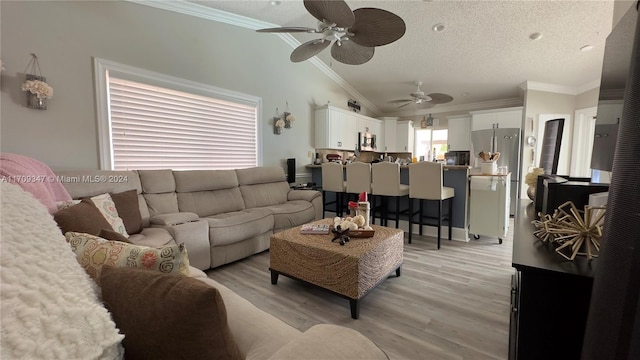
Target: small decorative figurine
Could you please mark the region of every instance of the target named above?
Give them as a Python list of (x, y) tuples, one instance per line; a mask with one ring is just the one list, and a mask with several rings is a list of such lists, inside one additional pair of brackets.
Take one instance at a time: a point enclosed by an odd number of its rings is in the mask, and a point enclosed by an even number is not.
[(339, 244), (343, 247), (347, 241), (348, 243), (350, 239), (347, 235), (349, 231), (349, 229), (342, 230), (342, 226), (338, 225), (333, 229), (331, 231), (334, 235), (333, 239), (330, 241), (334, 242), (335, 240), (339, 240)]

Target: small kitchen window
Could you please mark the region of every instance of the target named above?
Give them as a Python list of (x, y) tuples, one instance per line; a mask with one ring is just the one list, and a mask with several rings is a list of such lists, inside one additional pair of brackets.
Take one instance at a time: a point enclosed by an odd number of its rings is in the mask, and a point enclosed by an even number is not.
[(447, 129), (417, 129), (416, 134), (415, 149), (414, 156), (419, 159), (423, 156), (425, 161), (439, 160), (445, 160), (444, 154), (448, 151), (447, 147), (448, 131)]

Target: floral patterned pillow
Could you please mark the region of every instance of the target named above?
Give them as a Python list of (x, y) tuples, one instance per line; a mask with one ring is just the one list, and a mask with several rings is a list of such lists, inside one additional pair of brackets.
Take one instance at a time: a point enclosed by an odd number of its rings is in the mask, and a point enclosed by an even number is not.
[(127, 232), (123, 221), (121, 217), (119, 217), (116, 206), (109, 193), (98, 195), (90, 198), (90, 199), (104, 216), (108, 223), (112, 226), (113, 230), (119, 233), (128, 238), (130, 236)]
[(154, 270), (164, 273), (178, 273), (190, 276), (188, 255), (184, 244), (176, 245), (167, 245), (161, 248), (154, 248), (107, 240), (90, 234), (74, 232), (67, 232), (65, 236), (75, 254), (78, 261), (90, 277), (97, 282), (103, 265), (110, 265), (116, 267), (133, 267)]

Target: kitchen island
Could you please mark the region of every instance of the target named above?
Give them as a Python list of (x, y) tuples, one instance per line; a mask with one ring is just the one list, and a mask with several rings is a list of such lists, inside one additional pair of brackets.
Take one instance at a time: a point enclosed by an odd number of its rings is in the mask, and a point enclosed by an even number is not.
[[(455, 196), (453, 200), (453, 219), (452, 224), (453, 230), (452, 239), (469, 242), (468, 222), (467, 218), (468, 208), (469, 183), (468, 179), (470, 167), (461, 165), (444, 165), (444, 174), (443, 176), (444, 186), (451, 187), (455, 189)], [(322, 188), (322, 176), (321, 165), (313, 165), (309, 164), (304, 167), (311, 169), (312, 175), (312, 180), (318, 188)], [(430, 201), (425, 203), (425, 212), (426, 216), (437, 216), (437, 203)], [(408, 165), (400, 165), (401, 177), (401, 183), (409, 186), (409, 174)], [(436, 226), (424, 226), (424, 235), (435, 236), (437, 232)], [(400, 215), (400, 228), (408, 231), (408, 218), (406, 214)], [(400, 209), (403, 210), (408, 208), (408, 198), (404, 197), (401, 201)], [(389, 201), (389, 212), (395, 212), (395, 201)], [(418, 226), (414, 224), (414, 233), (418, 233)], [(327, 197), (335, 197), (334, 193), (328, 192)], [(433, 224), (436, 225), (436, 220), (432, 220)], [(447, 226), (445, 221), (443, 227)], [(392, 220), (391, 225), (395, 226)], [(447, 239), (444, 235), (442, 239)], [(346, 170), (345, 172), (345, 181), (346, 179)]]

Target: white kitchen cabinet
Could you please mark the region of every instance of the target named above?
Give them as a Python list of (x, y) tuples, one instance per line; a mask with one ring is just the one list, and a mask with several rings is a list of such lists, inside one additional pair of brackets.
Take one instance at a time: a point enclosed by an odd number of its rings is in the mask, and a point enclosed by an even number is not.
[(448, 151), (463, 151), (470, 150), (471, 146), (471, 124), (472, 118), (468, 115), (463, 116), (455, 116), (447, 118), (448, 124)]
[(347, 150), (354, 151), (358, 140), (358, 118), (350, 114), (348, 111), (330, 106), (325, 106), (316, 110), (315, 115), (315, 147), (319, 148)]
[(521, 128), (522, 120), (522, 107), (513, 107), (511, 108), (497, 109), (491, 110), (471, 111), (472, 118), (471, 125), (471, 131), (489, 129), (496, 127), (501, 128)]
[(404, 120), (402, 121), (398, 121), (397, 125), (396, 134), (396, 145), (394, 150), (390, 149), (387, 151), (408, 152), (414, 152), (414, 146), (415, 132), (413, 124), (413, 121), (408, 121)]
[(380, 143), (379, 148), (378, 146), (378, 151), (395, 151), (396, 145), (396, 141), (397, 125), (398, 123), (397, 118), (383, 118), (384, 134), (384, 143)]

